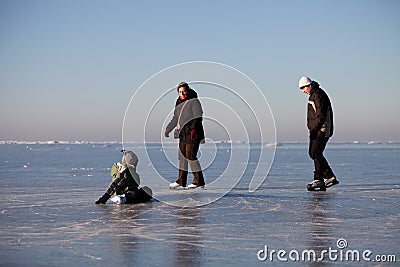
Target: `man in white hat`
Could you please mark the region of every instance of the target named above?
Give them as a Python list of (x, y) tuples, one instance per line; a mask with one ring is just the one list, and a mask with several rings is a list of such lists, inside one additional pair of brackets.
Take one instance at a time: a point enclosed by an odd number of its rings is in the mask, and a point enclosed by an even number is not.
[(309, 155), (314, 162), (315, 171), (314, 172), (314, 178), (313, 182), (307, 185), (307, 190), (312, 191), (316, 190), (325, 191), (327, 187), (335, 185), (339, 183), (327, 161), (323, 154), (327, 143), (329, 139), (333, 134), (333, 112), (330, 100), (327, 94), (322, 90), (317, 82), (310, 79), (309, 77), (304, 76), (299, 79), (299, 87), (302, 92), (309, 95), (307, 117), (307, 125), (310, 134)]

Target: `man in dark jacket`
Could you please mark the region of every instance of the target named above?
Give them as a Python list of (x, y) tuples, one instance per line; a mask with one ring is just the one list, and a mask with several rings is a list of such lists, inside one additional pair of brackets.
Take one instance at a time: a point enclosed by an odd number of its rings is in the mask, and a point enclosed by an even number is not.
[(181, 187), (186, 187), (188, 171), (188, 164), (189, 164), (194, 176), (193, 182), (187, 187), (190, 188), (205, 187), (205, 182), (200, 164), (197, 158), (197, 154), (199, 149), (199, 145), (204, 142), (205, 137), (202, 123), (203, 117), (202, 118), (203, 112), (201, 104), (198, 99), (197, 94), (185, 81), (179, 84), (177, 89), (179, 96), (176, 102), (173, 117), (167, 126), (164, 133), (165, 137), (169, 137), (170, 132), (175, 129), (176, 134), (175, 138), (179, 138), (179, 149), (178, 153), (179, 163), (179, 168), (178, 179), (173, 183), (169, 185), (172, 190)]
[(333, 112), (330, 100), (328, 96), (320, 87), (318, 83), (305, 76), (302, 76), (299, 81), (299, 87), (302, 92), (309, 95), (307, 117), (307, 125), (310, 134), (309, 155), (314, 162), (315, 171), (314, 172), (314, 181), (307, 185), (307, 190), (312, 191), (317, 189), (322, 190), (326, 190), (326, 187), (330, 187), (339, 183), (327, 161), (323, 154), (327, 143), (329, 139), (333, 134)]

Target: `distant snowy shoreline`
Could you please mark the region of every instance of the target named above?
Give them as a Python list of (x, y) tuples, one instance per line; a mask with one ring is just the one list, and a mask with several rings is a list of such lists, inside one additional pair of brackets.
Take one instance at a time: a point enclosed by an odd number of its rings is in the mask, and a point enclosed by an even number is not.
[[(86, 144), (99, 145), (122, 145), (122, 141), (60, 141), (51, 140), (45, 141), (40, 141), (9, 140), (5, 141), (0, 141), (0, 145), (7, 145), (11, 144), (24, 145), (57, 145), (55, 144), (64, 145), (82, 145)], [(329, 144), (366, 144), (370, 145), (379, 144), (400, 144), (400, 141), (345, 141), (341, 142), (332, 142)], [(296, 144), (307, 144), (307, 142), (287, 141), (286, 142), (272, 143), (266, 143), (262, 145), (267, 146), (271, 146), (269, 147), (278, 146)], [(247, 144), (247, 142), (237, 141), (214, 141), (215, 144)], [(144, 144), (141, 142), (137, 142), (131, 141), (133, 142), (125, 142), (125, 144)], [(163, 142), (166, 144), (175, 144), (178, 142), (174, 141), (172, 142)], [(162, 144), (159, 142), (148, 142), (149, 145), (154, 144)], [(255, 142), (250, 144), (260, 144)]]

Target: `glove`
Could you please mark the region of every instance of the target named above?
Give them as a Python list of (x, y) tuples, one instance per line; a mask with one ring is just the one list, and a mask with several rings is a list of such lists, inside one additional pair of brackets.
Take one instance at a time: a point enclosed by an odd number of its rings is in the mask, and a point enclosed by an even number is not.
[(191, 130), (190, 136), (191, 140), (195, 140), (196, 134), (196, 130)]
[(167, 129), (165, 129), (164, 136), (168, 138), (169, 137), (169, 133)]
[(107, 201), (111, 196), (107, 193), (106, 193), (96, 201), (95, 204), (105, 204)]

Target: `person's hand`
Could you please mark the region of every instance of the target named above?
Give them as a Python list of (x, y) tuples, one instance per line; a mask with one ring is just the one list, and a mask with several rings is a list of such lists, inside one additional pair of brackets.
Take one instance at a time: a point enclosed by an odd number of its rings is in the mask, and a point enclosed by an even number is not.
[(107, 193), (106, 193), (96, 201), (95, 204), (105, 204), (107, 201), (111, 196)]
[(167, 129), (165, 129), (164, 135), (167, 139), (169, 137), (169, 133)]
[(196, 134), (196, 130), (191, 130), (190, 136), (191, 140), (195, 140)]

